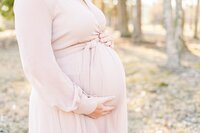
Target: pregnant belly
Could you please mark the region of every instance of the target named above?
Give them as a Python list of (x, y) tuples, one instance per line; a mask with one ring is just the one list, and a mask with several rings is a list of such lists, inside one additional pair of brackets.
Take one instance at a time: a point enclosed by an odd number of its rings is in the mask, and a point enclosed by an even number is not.
[(95, 96), (116, 96), (115, 100), (114, 100), (107, 104), (116, 105), (117, 105), (121, 98), (123, 98), (126, 87), (125, 82), (125, 75), (123, 66), (117, 54), (113, 49), (106, 46), (101, 45), (86, 51), (82, 50), (82, 51), (75, 52), (61, 58), (57, 58), (58, 63), (63, 71), (71, 80), (79, 85), (87, 94)]

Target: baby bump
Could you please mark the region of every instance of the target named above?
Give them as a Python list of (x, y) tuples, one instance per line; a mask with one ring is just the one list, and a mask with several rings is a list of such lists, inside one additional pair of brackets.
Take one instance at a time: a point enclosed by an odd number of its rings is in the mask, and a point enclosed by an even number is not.
[(57, 59), (58, 63), (63, 71), (72, 81), (77, 83), (87, 94), (97, 96), (109, 96), (113, 95), (116, 96), (115, 100), (110, 103), (111, 104), (117, 104), (124, 95), (125, 85), (125, 75), (123, 66), (116, 52), (111, 48), (104, 46), (101, 46), (90, 49), (89, 51), (80, 51)]

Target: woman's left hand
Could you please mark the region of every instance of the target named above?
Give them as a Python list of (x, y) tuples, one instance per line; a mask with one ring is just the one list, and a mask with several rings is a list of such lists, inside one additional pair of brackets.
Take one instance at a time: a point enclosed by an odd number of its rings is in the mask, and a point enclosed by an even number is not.
[(108, 46), (113, 48), (114, 46), (113, 39), (111, 33), (106, 32), (103, 32), (99, 33), (99, 41), (107, 45)]

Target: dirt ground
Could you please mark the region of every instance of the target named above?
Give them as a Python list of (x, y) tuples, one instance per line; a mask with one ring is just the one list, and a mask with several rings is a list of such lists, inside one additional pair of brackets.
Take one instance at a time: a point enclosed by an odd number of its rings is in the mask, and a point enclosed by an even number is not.
[[(163, 49), (162, 39), (155, 42), (141, 45), (132, 45), (131, 40), (129, 39), (117, 39), (115, 48), (119, 54), (123, 62), (126, 71), (127, 83), (127, 89), (129, 117), (129, 133), (200, 133), (200, 81), (199, 83), (200, 75), (196, 72), (200, 70), (200, 64), (196, 61), (185, 61), (182, 63), (193, 69), (183, 71), (180, 73), (174, 73), (168, 70), (164, 66), (167, 58)], [(18, 46), (17, 46), (14, 33), (10, 32), (0, 33), (0, 133), (27, 133), (28, 115), (28, 100), (30, 92), (30, 86), (26, 80), (23, 73), (21, 63), (19, 57)], [(198, 45), (199, 42), (194, 40), (188, 40), (191, 49), (196, 54), (200, 53), (200, 49)]]

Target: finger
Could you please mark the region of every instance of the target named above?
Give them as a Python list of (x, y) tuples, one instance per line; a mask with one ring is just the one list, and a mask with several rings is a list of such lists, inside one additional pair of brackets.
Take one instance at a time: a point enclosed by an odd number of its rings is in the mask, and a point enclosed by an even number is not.
[(110, 111), (106, 111), (102, 112), (102, 115), (106, 115), (112, 113), (113, 110), (108, 110)]
[(105, 43), (106, 45), (112, 48), (114, 48), (114, 44), (113, 41), (108, 41), (110, 42)]
[(103, 110), (104, 106), (103, 103), (98, 103), (98, 107), (97, 105), (98, 109)]
[(115, 99), (116, 96), (108, 96), (106, 97), (101, 97), (99, 101), (101, 103), (103, 103), (111, 101), (114, 99)]
[(98, 117), (94, 116), (87, 116), (93, 119), (96, 119)]
[(112, 112), (103, 112), (101, 115), (103, 116), (108, 114)]
[(104, 43), (111, 41), (112, 41), (111, 37), (107, 36), (109, 37), (101, 38), (100, 41)]
[(92, 39), (99, 39), (99, 33), (94, 32), (91, 36)]
[(110, 47), (112, 45), (112, 41), (107, 41), (109, 42), (105, 42), (105, 45)]
[(106, 40), (104, 39), (111, 40), (112, 40), (112, 37), (107, 35), (107, 36), (100, 37), (99, 39), (102, 40)]
[(116, 107), (113, 106), (104, 106), (103, 111), (111, 111)]
[(111, 35), (105, 32), (101, 33), (99, 35), (100, 38), (103, 38), (106, 37)]

